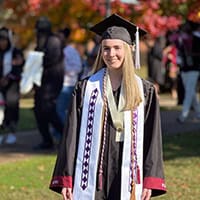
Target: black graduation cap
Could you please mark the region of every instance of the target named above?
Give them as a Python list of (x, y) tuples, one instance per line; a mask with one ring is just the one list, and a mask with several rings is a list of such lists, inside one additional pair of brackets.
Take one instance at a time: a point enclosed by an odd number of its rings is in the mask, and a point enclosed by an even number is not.
[[(137, 28), (138, 27), (134, 24), (128, 21), (120, 16), (116, 14), (112, 14), (112, 15), (107, 18), (106, 18), (92, 27), (91, 26), (90, 30), (98, 35), (102, 36), (102, 39), (110, 38), (111, 39), (120, 39), (128, 43), (129, 44), (133, 44), (133, 43), (135, 40), (135, 35)], [(139, 35), (142, 36), (146, 34), (147, 32), (144, 30), (140, 28), (139, 29)]]

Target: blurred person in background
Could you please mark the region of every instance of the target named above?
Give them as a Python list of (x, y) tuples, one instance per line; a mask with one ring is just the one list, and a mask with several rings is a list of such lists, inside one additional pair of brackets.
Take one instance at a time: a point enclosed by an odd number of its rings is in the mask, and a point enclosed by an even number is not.
[(170, 89), (171, 96), (173, 99), (177, 99), (177, 77), (179, 72), (179, 68), (177, 64), (177, 49), (173, 35), (173, 33), (168, 33), (166, 36), (166, 46), (163, 50), (163, 59), (165, 67), (165, 87), (167, 87), (167, 89)]
[(57, 111), (63, 123), (64, 123), (65, 120), (67, 115), (70, 103), (71, 103), (72, 93), (74, 89), (75, 85), (79, 78), (79, 75), (82, 71), (82, 60), (80, 54), (76, 48), (70, 42), (70, 37), (71, 31), (67, 26), (66, 28), (59, 30), (58, 33), (63, 45), (64, 61), (64, 80), (62, 89), (57, 100)]
[(192, 50), (193, 63), (195, 67), (196, 65), (197, 67), (200, 72), (200, 22), (198, 25), (197, 23), (195, 30), (193, 32)]
[(16, 143), (17, 138), (16, 137), (16, 132), (17, 126), (19, 119), (19, 102), (20, 96), (19, 85), (21, 77), (21, 75), (24, 63), (24, 56), (22, 50), (19, 49), (14, 46), (12, 39), (13, 39), (13, 35), (12, 31), (5, 27), (1, 27), (3, 28), (0, 28), (0, 91), (2, 95), (2, 101), (4, 101), (5, 106), (3, 122), (2, 123), (1, 128), (4, 129), (9, 132), (5, 137), (1, 136), (0, 140), (1, 142), (5, 142), (7, 144), (12, 144)]
[(44, 17), (40, 17), (36, 22), (35, 29), (36, 27), (37, 45), (34, 50), (44, 52), (43, 63), (43, 71), (41, 81), (41, 86), (35, 85), (34, 90), (35, 90), (34, 99), (34, 110), (38, 128), (40, 133), (42, 137), (42, 142), (33, 148), (37, 150), (50, 149), (54, 148), (54, 143), (52, 135), (50, 131), (50, 126), (54, 127), (58, 132), (62, 133), (63, 129), (63, 123), (57, 112), (56, 107), (56, 102), (62, 88), (63, 84), (64, 71), (63, 64), (63, 53), (62, 44), (60, 40), (56, 35), (52, 33), (51, 28), (51, 24), (48, 18)]
[(200, 119), (200, 108), (199, 101), (197, 93), (197, 85), (199, 77), (200, 72), (199, 55), (199, 48), (200, 42), (199, 31), (198, 29), (194, 31), (193, 31), (190, 23), (186, 21), (186, 23), (182, 25), (178, 40), (179, 40), (179, 50), (181, 57), (180, 67), (182, 82), (183, 80), (184, 92), (184, 96), (181, 114), (180, 114), (178, 118), (177, 117), (178, 122), (182, 123), (185, 122), (189, 115), (191, 108), (193, 108), (195, 112), (195, 117), (196, 119)]
[(88, 41), (88, 45), (86, 49), (86, 56), (87, 54), (86, 64), (83, 72), (81, 77), (82, 79), (90, 75), (91, 71), (97, 55), (99, 48), (99, 42), (101, 37), (97, 35), (95, 35), (92, 39), (91, 41)]
[(151, 45), (149, 45), (149, 50), (147, 54), (147, 58), (148, 74), (148, 78), (154, 85), (156, 89), (158, 96), (160, 92), (160, 88), (164, 83), (164, 77), (163, 68), (164, 70), (163, 61), (163, 44), (162, 37), (158, 37), (155, 39), (150, 39), (151, 41)]

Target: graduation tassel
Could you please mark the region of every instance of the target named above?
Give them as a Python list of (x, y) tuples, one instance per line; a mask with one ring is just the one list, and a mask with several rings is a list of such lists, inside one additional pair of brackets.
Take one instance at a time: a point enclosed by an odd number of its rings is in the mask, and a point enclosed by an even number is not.
[(138, 164), (137, 167), (137, 184), (140, 184), (141, 180), (140, 182), (140, 170)]
[(135, 195), (135, 184), (133, 180), (131, 186), (132, 186), (131, 191), (131, 195), (130, 200), (136, 200)]
[(136, 39), (135, 44), (135, 67), (136, 69), (140, 69), (140, 51), (139, 44), (140, 46), (139, 41), (139, 27), (136, 27), (136, 31), (135, 36)]
[(102, 172), (99, 172), (98, 177), (98, 189), (101, 190), (102, 190), (103, 185), (102, 187), (103, 184), (102, 183), (103, 179), (102, 181), (103, 178), (102, 177)]

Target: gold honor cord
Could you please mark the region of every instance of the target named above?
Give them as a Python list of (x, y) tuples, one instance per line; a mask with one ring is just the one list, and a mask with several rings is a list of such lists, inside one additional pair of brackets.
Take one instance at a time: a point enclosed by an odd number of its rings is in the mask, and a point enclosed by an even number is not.
[(106, 77), (106, 81), (107, 79), (106, 86), (107, 84), (106, 93), (108, 102), (108, 106), (110, 111), (112, 120), (116, 130), (116, 142), (119, 142), (124, 140), (124, 123), (123, 125), (124, 115), (123, 109), (124, 107), (124, 92), (123, 85), (121, 85), (119, 101), (118, 108), (117, 107), (113, 94), (110, 78), (107, 70)]

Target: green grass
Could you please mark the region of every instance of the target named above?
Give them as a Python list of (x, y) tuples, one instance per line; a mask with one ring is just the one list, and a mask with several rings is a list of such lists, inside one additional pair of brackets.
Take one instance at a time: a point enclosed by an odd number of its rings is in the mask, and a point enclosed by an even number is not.
[(164, 152), (166, 184), (168, 189), (168, 193), (164, 196), (155, 198), (157, 200), (179, 200), (177, 199), (186, 200), (194, 200), (199, 199), (200, 195), (200, 189), (199, 185), (200, 175), (199, 171), (200, 165), (200, 133), (185, 133), (187, 134), (182, 134), (174, 136), (165, 136), (163, 141), (164, 147)]
[(36, 123), (34, 115), (34, 112), (32, 108), (21, 108), (20, 111), (19, 121), (17, 129), (19, 131), (23, 131), (27, 130), (36, 129)]
[(55, 155), (45, 155), (41, 156), (36, 156), (23, 160), (10, 163), (5, 163), (0, 165), (0, 171), (1, 169), (0, 178), (0, 200), (24, 200), (26, 199), (31, 200), (45, 200), (43, 199), (54, 200), (61, 199), (59, 195), (55, 193), (50, 191), (48, 188), (50, 182), (51, 176), (55, 161)]
[[(200, 144), (199, 146), (200, 137), (200, 133), (188, 133), (175, 136), (164, 136), (164, 161), (166, 181), (168, 191), (166, 195), (154, 198), (157, 200), (195, 200), (200, 198), (200, 189), (199, 185), (200, 175), (199, 171), (200, 165)], [(38, 156), (30, 157), (25, 160), (16, 161), (16, 162), (0, 164), (0, 185), (0, 199), (5, 200), (17, 200), (21, 199), (38, 200), (45, 200), (43, 199), (54, 200), (61, 199), (61, 197), (48, 189), (55, 162), (56, 155), (42, 155)]]
[(20, 106), (19, 121), (17, 129), (19, 131), (23, 131), (27, 130), (36, 129), (36, 123), (34, 113), (33, 106), (34, 102), (33, 104), (33, 99), (31, 98), (21, 98), (20, 101)]
[[(199, 185), (200, 175), (200, 133), (187, 133), (183, 134), (178, 134), (174, 136), (164, 136), (163, 140), (164, 154), (164, 162), (166, 182), (168, 192), (164, 196), (153, 198), (156, 200), (197, 200), (200, 196), (200, 189)], [(53, 154), (49, 155), (39, 155), (30, 157), (30, 156), (23, 160), (13, 161), (9, 163), (0, 163), (0, 200), (23, 200), (27, 199), (32, 200), (42, 200), (46, 199), (51, 200), (62, 200), (61, 196), (53, 192), (48, 189), (54, 166), (56, 157), (56, 155)], [(36, 127), (34, 116), (32, 109), (32, 100), (26, 100), (28, 99), (22, 101), (20, 113), (20, 120), (18, 130), (28, 130)]]

